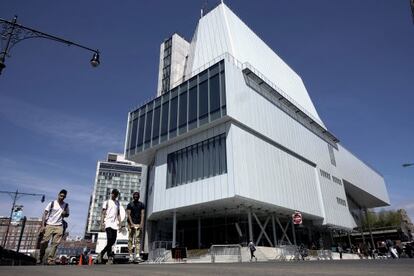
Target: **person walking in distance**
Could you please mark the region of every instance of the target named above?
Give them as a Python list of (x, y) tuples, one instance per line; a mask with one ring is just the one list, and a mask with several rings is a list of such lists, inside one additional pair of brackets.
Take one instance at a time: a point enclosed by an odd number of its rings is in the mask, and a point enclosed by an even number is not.
[(49, 203), (46, 207), (43, 214), (42, 219), (42, 224), (40, 231), (43, 235), (40, 244), (40, 248), (38, 264), (45, 264), (44, 256), (50, 240), (51, 240), (50, 249), (47, 259), (47, 264), (54, 264), (54, 258), (56, 251), (57, 247), (61, 241), (64, 234), (64, 230), (67, 228), (67, 224), (63, 218), (69, 217), (69, 208), (68, 204), (64, 200), (67, 195), (67, 191), (63, 189), (59, 193), (57, 199)]
[[(144, 215), (145, 205), (139, 201), (140, 196), (140, 192), (133, 192), (133, 201), (127, 205), (127, 212), (128, 228), (129, 232), (128, 237), (129, 262), (141, 261), (140, 255), (141, 245), (141, 239), (142, 231), (144, 224)], [(135, 244), (135, 259), (133, 249)]]
[(255, 261), (257, 261), (257, 257), (254, 254), (254, 253), (256, 250), (255, 243), (254, 245), (253, 241), (250, 241), (248, 245), (248, 247), (250, 251), (251, 257), (250, 261), (252, 261), (254, 257)]
[(103, 257), (106, 252), (108, 259), (107, 264), (113, 264), (113, 256), (112, 247), (115, 243), (117, 238), (117, 232), (120, 227), (122, 220), (121, 221), (120, 210), (121, 206), (117, 199), (119, 195), (119, 191), (117, 189), (113, 189), (111, 193), (111, 198), (103, 203), (103, 207), (101, 221), (101, 229), (106, 232), (107, 239), (107, 243), (105, 247), (99, 254), (97, 258), (98, 263), (103, 263)]

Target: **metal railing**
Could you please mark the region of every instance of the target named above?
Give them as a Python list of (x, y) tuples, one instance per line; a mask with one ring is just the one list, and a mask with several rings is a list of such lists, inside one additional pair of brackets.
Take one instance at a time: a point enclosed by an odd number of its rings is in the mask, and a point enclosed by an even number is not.
[(236, 258), (238, 262), (242, 262), (241, 248), (243, 248), (238, 244), (229, 244), (225, 245), (212, 245), (210, 248), (211, 262), (215, 264), (217, 256), (225, 256), (234, 257)]

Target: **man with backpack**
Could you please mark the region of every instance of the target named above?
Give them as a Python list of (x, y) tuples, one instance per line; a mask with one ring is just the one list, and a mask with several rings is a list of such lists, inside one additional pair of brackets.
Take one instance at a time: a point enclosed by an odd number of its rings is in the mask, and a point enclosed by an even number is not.
[(107, 264), (113, 264), (114, 255), (112, 251), (112, 247), (115, 243), (117, 238), (117, 233), (119, 229), (123, 227), (121, 224), (123, 219), (120, 217), (122, 216), (121, 211), (122, 207), (117, 199), (119, 195), (119, 191), (116, 189), (111, 190), (111, 198), (103, 203), (103, 208), (101, 220), (101, 226), (102, 230), (105, 230), (107, 238), (107, 243), (105, 247), (98, 255), (97, 259), (97, 263), (103, 263), (103, 258), (106, 252), (108, 259)]
[(67, 227), (67, 223), (63, 219), (69, 216), (69, 208), (68, 204), (64, 200), (67, 195), (67, 191), (63, 189), (59, 192), (57, 199), (49, 203), (46, 207), (43, 214), (42, 219), (42, 226), (40, 231), (43, 235), (40, 244), (40, 252), (39, 257), (38, 264), (45, 264), (44, 259), (45, 252), (48, 246), (50, 240), (51, 240), (50, 249), (47, 259), (46, 264), (54, 264), (54, 259), (57, 247), (61, 241), (62, 238)]

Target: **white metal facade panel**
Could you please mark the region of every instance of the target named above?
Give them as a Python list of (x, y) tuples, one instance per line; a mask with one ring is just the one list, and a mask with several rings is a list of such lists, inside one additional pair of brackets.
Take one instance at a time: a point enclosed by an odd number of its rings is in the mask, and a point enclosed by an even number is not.
[[(226, 132), (228, 128), (228, 124), (224, 124), (211, 128), (203, 132), (182, 140), (174, 144), (161, 149), (157, 152), (154, 165), (154, 175), (149, 194), (150, 202), (148, 217), (152, 213), (164, 211), (211, 201), (227, 198), (234, 196), (234, 186), (230, 185), (232, 176), (232, 172), (229, 173), (231, 162), (227, 162), (227, 167), (228, 173), (177, 186), (172, 188), (167, 188), (167, 155), (170, 153)], [(226, 155), (231, 154), (231, 147), (226, 140)]]
[[(252, 89), (246, 85), (241, 69), (230, 62), (226, 62), (226, 81), (227, 113), (231, 117), (264, 136), (290, 150), (317, 165), (317, 174), (320, 180), (324, 178), (319, 174), (321, 169), (340, 179), (348, 177), (353, 184), (377, 197), (385, 202), (388, 200), (383, 179), (375, 172), (349, 153), (344, 151), (340, 146), (340, 151), (334, 150), (337, 166), (332, 166), (327, 143)], [(344, 188), (331, 180), (325, 183), (321, 181), (321, 191), (326, 214), (324, 223), (348, 227), (353, 224), (348, 209), (337, 203), (336, 196), (346, 200)], [(295, 170), (295, 166), (286, 168), (286, 173)], [(351, 171), (358, 167), (356, 175)], [(254, 165), (250, 170), (258, 170)], [(243, 170), (235, 169), (236, 174)], [(233, 147), (238, 147), (236, 142)], [(368, 184), (370, 189), (365, 188)]]
[(243, 22), (224, 4), (220, 4), (206, 15), (200, 19), (194, 36), (190, 50), (191, 62), (187, 68), (187, 75), (217, 57), (227, 52), (243, 63), (248, 62), (279, 87), (287, 94), (303, 109), (307, 110), (323, 127), (323, 123), (318, 114), (300, 77), (264, 42)]
[(323, 217), (322, 212), (321, 198), (319, 198), (317, 186), (317, 177), (315, 173), (316, 168), (252, 134), (232, 124), (230, 131), (232, 135), (234, 149), (233, 157), (235, 175), (234, 180), (237, 195), (255, 200), (272, 204), (293, 210), (299, 210), (304, 213), (321, 217)]
[[(339, 144), (339, 150), (337, 156), (337, 160), (340, 164), (341, 171), (343, 174), (343, 178), (354, 185), (363, 190), (380, 199), (389, 205), (390, 202), (386, 186), (383, 177), (378, 173), (372, 169), (362, 161), (355, 156), (345, 148)], [(377, 185), (372, 185), (375, 183)]]

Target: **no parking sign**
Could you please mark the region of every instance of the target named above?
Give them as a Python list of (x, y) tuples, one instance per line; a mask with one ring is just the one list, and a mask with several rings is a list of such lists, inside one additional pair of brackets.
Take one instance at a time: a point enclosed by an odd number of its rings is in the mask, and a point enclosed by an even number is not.
[(295, 211), (295, 212), (296, 213), (292, 214), (292, 218), (293, 222), (295, 225), (302, 224), (302, 215), (299, 211)]

